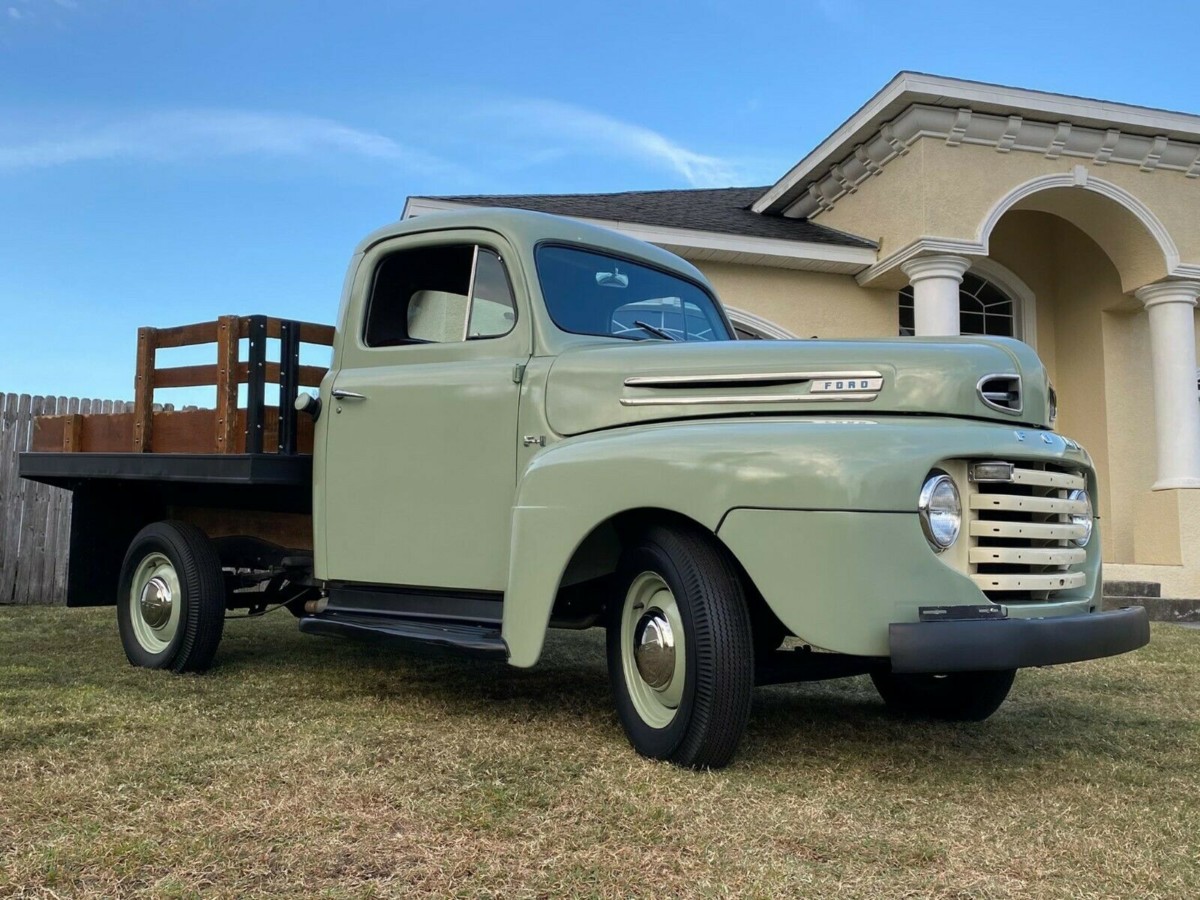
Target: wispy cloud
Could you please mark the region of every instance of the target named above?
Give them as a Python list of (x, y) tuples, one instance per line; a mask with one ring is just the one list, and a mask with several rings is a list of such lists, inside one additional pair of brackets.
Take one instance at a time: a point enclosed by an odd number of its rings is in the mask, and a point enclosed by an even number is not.
[(607, 164), (608, 168), (654, 170), (671, 175), (676, 182), (697, 188), (749, 183), (764, 167), (750, 157), (735, 159), (699, 152), (651, 128), (566, 103), (534, 98), (473, 99), (449, 104), (412, 103), (394, 111), (393, 120), (404, 123), (405, 134), (423, 136), (421, 145), (398, 140), (386, 133), (319, 116), (236, 109), (181, 109), (118, 115), (95, 113), (57, 114), (40, 122), (0, 111), (0, 177), (24, 171), (104, 162), (196, 165), (215, 160), (241, 158), (249, 162), (292, 159), (307, 162), (374, 162), (416, 175), (444, 189), (467, 189), (473, 185), (494, 185), (507, 174), (555, 172), (558, 176), (582, 159)]
[(452, 167), (428, 153), (404, 145), (384, 135), (321, 117), (220, 109), (169, 111), (41, 130), (36, 138), (0, 135), (0, 172), (58, 166), (89, 161), (116, 160), (169, 162), (240, 156), (279, 157), (351, 156), (397, 164), (418, 171), (444, 171)]
[(4, 6), (5, 17), (11, 21), (23, 23), (31, 23), (44, 18), (54, 19), (52, 13), (56, 10), (78, 10), (78, 2), (74, 0), (17, 0)]
[(597, 155), (625, 159), (672, 172), (694, 187), (727, 186), (739, 182), (741, 167), (735, 161), (694, 151), (649, 128), (576, 106), (555, 101), (532, 99), (492, 101), (476, 112), (475, 116), (504, 122), (504, 129), (498, 140), (522, 139), (536, 143), (542, 158), (572, 155)]

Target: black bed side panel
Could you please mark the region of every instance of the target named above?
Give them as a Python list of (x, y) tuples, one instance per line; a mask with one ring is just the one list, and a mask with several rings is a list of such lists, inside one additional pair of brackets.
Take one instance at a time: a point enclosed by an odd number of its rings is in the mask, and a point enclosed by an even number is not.
[[(147, 524), (167, 519), (173, 506), (312, 513), (311, 461), (306, 459), (307, 471), (301, 470), (298, 484), (255, 482), (250, 475), (238, 482), (216, 481), (176, 481), (168, 478), (66, 479), (61, 484), (74, 489), (68, 567), (67, 603), (69, 607), (115, 605), (122, 559), (136, 534)], [(156, 454), (145, 454), (147, 465), (165, 465)], [(213, 455), (213, 465), (225, 465), (229, 460)], [(282, 457), (281, 461), (301, 459)]]
[(76, 607), (115, 605), (117, 601), (118, 581), (123, 558), (133, 538), (142, 527), (164, 517), (164, 506), (151, 492), (139, 490), (129, 483), (94, 482), (78, 486), (73, 493), (68, 568), (67, 606)]

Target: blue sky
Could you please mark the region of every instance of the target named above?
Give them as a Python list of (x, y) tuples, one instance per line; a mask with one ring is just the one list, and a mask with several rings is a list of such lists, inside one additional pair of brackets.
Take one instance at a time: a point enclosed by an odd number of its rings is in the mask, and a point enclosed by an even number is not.
[(771, 183), (902, 68), (1199, 113), (1194, 28), (1176, 4), (901, 3), (848, 0), (640, 2), (327, 2), (272, 0), (0, 0), (0, 391), (130, 398), (136, 328), (258, 312), (332, 322), (346, 260), (360, 236), (399, 215), (407, 195), (605, 191)]

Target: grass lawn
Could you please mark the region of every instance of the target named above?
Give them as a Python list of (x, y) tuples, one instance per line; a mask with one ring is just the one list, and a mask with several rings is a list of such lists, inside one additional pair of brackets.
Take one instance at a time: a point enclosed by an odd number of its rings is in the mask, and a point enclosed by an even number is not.
[(113, 610), (1, 608), (0, 630), (0, 895), (31, 896), (543, 896), (1046, 897), (1200, 897), (1200, 630), (1156, 625), (1151, 646), (1125, 658), (1021, 673), (1007, 705), (982, 725), (909, 724), (885, 714), (867, 679), (759, 689), (747, 739), (732, 767), (717, 773), (693, 773), (646, 761), (629, 749), (611, 706), (599, 632), (552, 634), (546, 660), (535, 670), (303, 636), (285, 611), (258, 621), (231, 621), (213, 673), (183, 677), (131, 668), (119, 648)]

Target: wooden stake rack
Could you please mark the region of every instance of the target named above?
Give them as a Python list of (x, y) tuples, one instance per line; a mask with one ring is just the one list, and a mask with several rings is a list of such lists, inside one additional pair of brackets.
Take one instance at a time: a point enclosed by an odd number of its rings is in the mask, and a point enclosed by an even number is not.
[[(333, 346), (334, 327), (257, 315), (244, 317), (224, 316), (214, 321), (167, 328), (140, 328), (138, 332), (134, 409), (132, 413), (76, 414), (37, 417), (32, 444), (33, 451), (106, 452), (301, 454), (312, 453), (312, 418), (297, 413), (292, 402), (302, 387), (317, 387), (328, 369), (299, 364), (301, 343)], [(214, 386), (216, 394), (216, 408), (168, 410), (154, 404), (155, 389)], [(160, 368), (156, 364), (157, 350), (215, 343), (216, 363)], [(266, 406), (266, 385), (279, 385), (280, 406)], [(267, 340), (279, 340), (279, 361), (267, 360)], [(247, 386), (245, 407), (237, 405), (240, 384)], [(240, 340), (247, 339), (247, 359), (240, 359)]]

